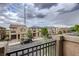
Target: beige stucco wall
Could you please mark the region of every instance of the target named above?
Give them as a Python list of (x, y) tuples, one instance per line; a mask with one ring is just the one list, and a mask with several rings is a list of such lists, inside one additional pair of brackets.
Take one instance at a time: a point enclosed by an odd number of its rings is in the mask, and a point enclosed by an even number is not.
[(79, 37), (77, 36), (73, 36), (65, 35), (64, 38), (65, 36), (65, 40), (63, 42), (63, 55), (66, 56), (79, 56)]
[(79, 43), (72, 42), (68, 41), (64, 41), (63, 48), (63, 55), (66, 56), (79, 56)]
[[(56, 40), (56, 52), (58, 54), (58, 57), (61, 52), (63, 56), (79, 56), (79, 36), (70, 36), (70, 35), (65, 35), (64, 33), (63, 35), (53, 35), (52, 39), (53, 38), (53, 40)], [(64, 40), (62, 42), (59, 42), (61, 39), (60, 39), (60, 36), (64, 36)], [(62, 45), (61, 43), (63, 43)], [(59, 47), (62, 46), (62, 47)], [(58, 42), (57, 42), (58, 41)], [(60, 45), (60, 46), (59, 45)]]

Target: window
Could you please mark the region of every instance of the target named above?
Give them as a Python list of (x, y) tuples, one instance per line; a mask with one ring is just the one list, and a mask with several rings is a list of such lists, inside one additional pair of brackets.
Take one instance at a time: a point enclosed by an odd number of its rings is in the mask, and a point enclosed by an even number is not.
[(21, 28), (21, 32), (25, 31), (25, 29), (23, 28)]
[(16, 31), (11, 31), (11, 33), (16, 33)]
[(36, 32), (36, 30), (33, 30), (33, 32)]

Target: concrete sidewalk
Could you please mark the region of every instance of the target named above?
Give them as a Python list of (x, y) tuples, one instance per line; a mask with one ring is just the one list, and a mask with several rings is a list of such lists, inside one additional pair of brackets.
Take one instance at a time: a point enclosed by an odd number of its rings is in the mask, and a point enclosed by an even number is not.
[(20, 41), (16, 40), (11, 40), (13, 41), (8, 41), (8, 45), (10, 46), (20, 44)]
[(16, 42), (12, 43), (7, 44), (10, 46), (20, 44), (20, 42)]

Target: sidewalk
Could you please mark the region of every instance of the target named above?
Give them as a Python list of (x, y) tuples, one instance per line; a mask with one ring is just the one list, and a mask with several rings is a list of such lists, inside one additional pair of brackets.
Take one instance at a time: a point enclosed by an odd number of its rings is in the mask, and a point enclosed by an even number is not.
[(9, 47), (10, 46), (20, 44), (20, 41), (16, 40), (12, 40), (8, 42)]
[(39, 37), (38, 38), (34, 38), (33, 41), (42, 40), (44, 38)]

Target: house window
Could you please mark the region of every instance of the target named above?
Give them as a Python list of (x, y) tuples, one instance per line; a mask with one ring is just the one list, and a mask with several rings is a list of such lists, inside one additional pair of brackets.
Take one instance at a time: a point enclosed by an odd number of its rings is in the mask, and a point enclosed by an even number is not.
[(26, 30), (22, 28), (21, 31), (22, 32)]
[(16, 31), (11, 31), (11, 33), (16, 33)]
[(33, 32), (36, 32), (34, 29)]

